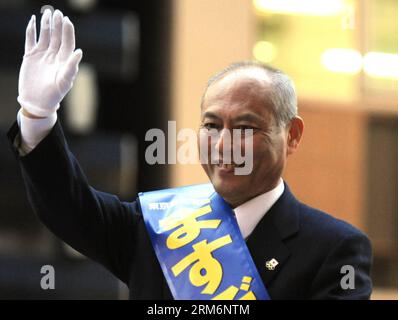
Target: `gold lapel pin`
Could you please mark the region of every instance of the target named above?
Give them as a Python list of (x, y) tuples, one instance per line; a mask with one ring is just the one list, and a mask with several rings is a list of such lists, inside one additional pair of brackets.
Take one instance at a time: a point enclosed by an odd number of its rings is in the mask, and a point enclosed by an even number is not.
[(279, 263), (275, 258), (271, 258), (273, 259), (266, 261), (265, 265), (267, 269), (271, 271), (275, 270), (275, 268)]

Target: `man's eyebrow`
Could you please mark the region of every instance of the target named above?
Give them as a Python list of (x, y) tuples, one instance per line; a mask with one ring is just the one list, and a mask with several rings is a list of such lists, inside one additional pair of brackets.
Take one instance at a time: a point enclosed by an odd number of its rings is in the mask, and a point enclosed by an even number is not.
[(234, 120), (236, 122), (242, 121), (255, 122), (262, 122), (263, 120), (264, 119), (256, 114), (252, 113), (244, 113), (235, 117)]
[(219, 120), (221, 118), (215, 113), (210, 111), (206, 111), (203, 115), (202, 118), (210, 118), (215, 120)]

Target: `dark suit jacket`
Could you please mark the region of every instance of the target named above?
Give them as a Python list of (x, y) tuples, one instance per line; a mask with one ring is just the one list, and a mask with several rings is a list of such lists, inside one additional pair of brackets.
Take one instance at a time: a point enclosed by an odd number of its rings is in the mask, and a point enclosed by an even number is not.
[[(19, 127), (15, 122), (7, 134), (20, 164), (29, 199), (34, 210), (40, 219), (54, 234), (80, 252), (108, 268), (111, 272), (128, 285), (131, 299), (173, 299), (149, 239), (137, 201), (129, 202), (121, 202), (116, 196), (98, 191), (90, 186), (76, 159), (70, 151), (65, 140), (61, 126), (58, 121), (48, 136), (28, 155), (21, 157), (13, 143), (19, 135)], [(364, 234), (350, 225), (299, 202), (285, 184), (285, 191), (260, 222), (247, 240), (247, 244), (255, 263), (272, 299), (368, 299), (372, 289), (371, 280), (369, 276), (372, 258), (370, 242)], [(355, 289), (342, 289), (340, 282), (343, 276), (340, 269), (345, 265), (352, 265), (355, 271)], [(273, 271), (266, 269), (265, 262), (274, 258), (280, 263)]]

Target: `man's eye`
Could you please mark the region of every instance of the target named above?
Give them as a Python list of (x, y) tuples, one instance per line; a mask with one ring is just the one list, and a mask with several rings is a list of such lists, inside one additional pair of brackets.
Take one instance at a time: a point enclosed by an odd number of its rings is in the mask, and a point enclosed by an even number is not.
[(217, 129), (217, 130), (219, 129), (219, 125), (218, 125), (214, 123), (206, 123), (202, 126), (206, 129), (209, 130), (213, 129)]
[(254, 131), (256, 128), (252, 126), (248, 125), (241, 125), (237, 126), (237, 130), (238, 129), (243, 131), (244, 130), (250, 130), (250, 129)]

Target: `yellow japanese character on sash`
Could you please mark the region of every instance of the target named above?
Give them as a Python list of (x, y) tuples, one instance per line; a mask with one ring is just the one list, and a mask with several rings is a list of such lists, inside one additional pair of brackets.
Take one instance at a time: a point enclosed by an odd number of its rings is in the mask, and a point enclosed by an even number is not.
[(252, 291), (249, 291), (252, 278), (246, 276), (242, 278), (242, 283), (239, 289), (238, 287), (232, 285), (222, 292), (216, 296), (211, 299), (214, 300), (234, 300), (236, 296), (240, 290), (247, 292), (246, 294), (242, 296), (239, 300), (255, 300), (257, 299), (255, 295)]
[(232, 242), (230, 235), (228, 235), (217, 239), (208, 244), (206, 239), (193, 245), (194, 252), (185, 257), (171, 268), (174, 276), (178, 276), (183, 271), (190, 265), (194, 263), (189, 273), (189, 278), (191, 283), (196, 286), (199, 287), (207, 284), (201, 293), (204, 294), (213, 294), (217, 289), (222, 279), (223, 272), (221, 264), (211, 254), (214, 250), (218, 249)]
[[(160, 224), (164, 231), (172, 230), (177, 227), (180, 227), (170, 234), (166, 240), (166, 244), (169, 249), (177, 249), (193, 241), (199, 236), (201, 229), (208, 228), (212, 229), (216, 229), (222, 221), (218, 219), (196, 221), (197, 218), (213, 212), (209, 204), (194, 211), (193, 213), (183, 217), (184, 218), (167, 218), (160, 221)], [(208, 204), (210, 201), (208, 199)]]

